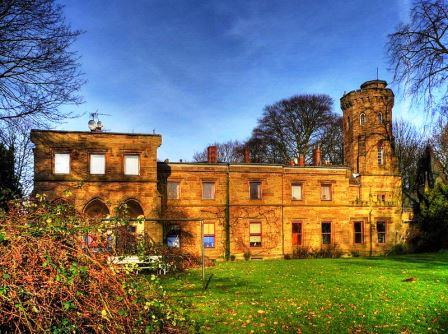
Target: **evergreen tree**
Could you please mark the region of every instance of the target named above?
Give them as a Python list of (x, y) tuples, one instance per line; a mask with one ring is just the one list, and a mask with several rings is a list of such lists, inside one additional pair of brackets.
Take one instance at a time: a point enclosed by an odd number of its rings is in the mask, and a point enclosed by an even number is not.
[(2, 144), (0, 142), (0, 209), (6, 210), (8, 207), (8, 202), (13, 199), (20, 197), (22, 195), (19, 181), (15, 174), (14, 169), (14, 147), (7, 148)]

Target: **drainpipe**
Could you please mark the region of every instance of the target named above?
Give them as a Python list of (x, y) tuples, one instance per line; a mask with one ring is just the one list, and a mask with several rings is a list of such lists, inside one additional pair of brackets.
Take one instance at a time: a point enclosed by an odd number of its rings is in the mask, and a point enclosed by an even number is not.
[(231, 164), (227, 163), (226, 187), (226, 195), (225, 216), (225, 259), (228, 261), (230, 258), (230, 197), (230, 188), (229, 190), (230, 184), (230, 165)]
[(282, 254), (285, 255), (285, 243), (284, 239), (285, 235), (284, 226), (284, 183), (285, 167), (282, 167), (282, 172), (283, 170), (282, 177), (282, 188), (281, 192), (282, 194), (281, 202), (282, 200), (281, 207), (281, 214), (282, 232)]

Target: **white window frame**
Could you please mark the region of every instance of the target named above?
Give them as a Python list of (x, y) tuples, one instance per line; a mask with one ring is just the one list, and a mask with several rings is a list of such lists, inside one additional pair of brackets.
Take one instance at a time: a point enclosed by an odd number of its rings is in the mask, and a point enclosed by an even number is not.
[[(53, 168), (54, 174), (61, 175), (65, 175), (70, 174), (71, 168), (71, 158), (70, 153), (64, 152), (58, 152), (54, 153), (54, 164)], [(63, 157), (67, 157), (68, 159), (68, 163), (65, 163), (61, 166), (61, 164), (59, 164), (60, 167), (59, 168), (64, 168), (62, 171), (58, 171), (58, 165), (58, 160), (62, 158)]]
[[(140, 175), (140, 156), (137, 154), (124, 154), (123, 159), (123, 161), (124, 175), (129, 176), (136, 176)], [(127, 170), (129, 169), (127, 166), (127, 160), (130, 158), (137, 158), (137, 172), (135, 173), (131, 171)]]
[[(303, 184), (300, 182), (292, 182), (291, 187), (291, 199), (294, 201), (298, 201), (303, 200)], [(294, 190), (293, 192), (294, 187), (300, 187), (300, 193), (299, 198), (294, 198)]]
[[(89, 163), (89, 171), (91, 175), (104, 175), (106, 170), (106, 157), (104, 153), (92, 153), (90, 154)], [(97, 167), (95, 165), (95, 159), (100, 158), (101, 157), (102, 159), (101, 166)], [(97, 160), (98, 163), (101, 160)]]
[[(205, 200), (214, 200), (215, 198), (216, 190), (216, 186), (214, 181), (202, 181), (202, 199)], [(212, 189), (211, 196), (210, 198), (205, 197), (204, 194), (205, 194), (204, 191), (205, 188), (204, 187), (205, 184), (210, 184), (212, 185)]]

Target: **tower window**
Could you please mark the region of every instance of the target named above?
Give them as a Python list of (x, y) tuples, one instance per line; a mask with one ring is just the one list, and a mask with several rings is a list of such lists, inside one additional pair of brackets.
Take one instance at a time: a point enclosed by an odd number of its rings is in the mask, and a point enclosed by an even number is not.
[(350, 117), (348, 115), (347, 120), (347, 129), (349, 130), (351, 127)]
[(383, 115), (380, 111), (378, 114), (378, 122), (379, 124), (383, 124)]
[(384, 163), (384, 158), (383, 145), (381, 141), (378, 145), (378, 165), (383, 165)]
[(360, 125), (363, 126), (366, 124), (366, 115), (363, 113), (361, 113), (360, 116)]

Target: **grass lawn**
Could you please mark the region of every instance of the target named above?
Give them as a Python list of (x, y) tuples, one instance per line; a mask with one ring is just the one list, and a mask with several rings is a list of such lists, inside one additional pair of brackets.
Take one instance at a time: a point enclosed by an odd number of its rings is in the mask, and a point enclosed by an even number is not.
[[(188, 308), (190, 317), (195, 321), (200, 332), (225, 333), (363, 333), (367, 332), (386, 333), (448, 333), (448, 254), (423, 254), (381, 258), (321, 259), (303, 260), (273, 260), (219, 263), (214, 268), (207, 268), (207, 275), (214, 274), (207, 292), (201, 289), (200, 270), (192, 270), (176, 276), (165, 278), (162, 282), (167, 291)], [(404, 282), (403, 279), (415, 277), (414, 282)]]

